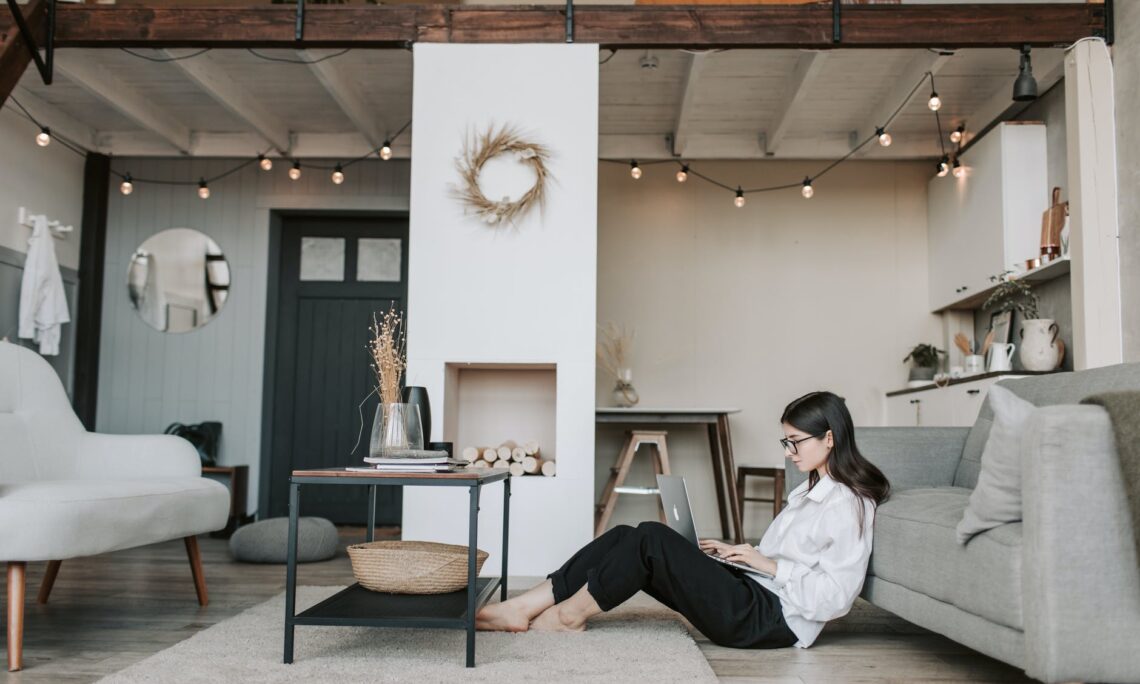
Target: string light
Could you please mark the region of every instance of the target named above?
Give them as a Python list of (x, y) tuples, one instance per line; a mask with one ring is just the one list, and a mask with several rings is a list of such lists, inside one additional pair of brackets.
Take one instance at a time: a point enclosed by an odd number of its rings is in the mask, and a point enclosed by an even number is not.
[(961, 178), (965, 176), (965, 167), (962, 166), (959, 160), (956, 157), (953, 162), (953, 175), (957, 178)]
[(939, 111), (942, 105), (942, 101), (936, 92), (932, 90), (930, 97), (928, 101), (928, 106), (930, 110), (935, 112)]
[(124, 196), (129, 195), (133, 192), (133, 185), (131, 173), (126, 173), (123, 177), (122, 183), (120, 185), (120, 191)]
[(270, 171), (273, 166), (272, 160), (267, 157), (263, 154), (259, 154), (258, 159), (259, 167), (264, 171)]
[(956, 144), (962, 141), (965, 129), (965, 124), (960, 124), (950, 135), (951, 142)]
[(198, 187), (198, 196), (204, 200), (210, 198), (210, 191), (206, 181), (203, 177), (199, 182)]
[(631, 177), (635, 180), (642, 178), (642, 170), (638, 164), (636, 160), (630, 161), (630, 173)]
[(676, 174), (676, 179), (678, 183), (683, 183), (687, 181), (688, 177), (689, 167), (687, 164), (683, 164), (680, 170)]
[(738, 186), (734, 200), (734, 204), (736, 208), (741, 208), (745, 206), (745, 202), (744, 194), (742, 188)]
[(332, 183), (339, 185), (343, 183), (344, 179), (344, 174), (341, 165), (337, 164), (331, 176)]
[(893, 140), (891, 135), (885, 131), (884, 127), (877, 127), (875, 133), (879, 143), (883, 147), (889, 147), (892, 143)]
[(385, 140), (382, 145), (379, 151), (379, 155), (381, 159), (386, 161), (391, 159), (393, 153), (391, 148), (391, 144), (390, 140)]
[(40, 132), (37, 134), (35, 139), (38, 146), (45, 147), (49, 145), (51, 141), (51, 133), (49, 127), (42, 127)]
[(945, 177), (949, 172), (949, 157), (944, 155), (938, 164), (938, 170), (937, 177)]
[(802, 188), (801, 193), (804, 198), (809, 199), (813, 197), (814, 191), (810, 177), (805, 177)]
[(288, 172), (288, 177), (293, 181), (299, 180), (302, 174), (301, 170), (301, 166), (299, 161), (295, 161), (293, 165)]

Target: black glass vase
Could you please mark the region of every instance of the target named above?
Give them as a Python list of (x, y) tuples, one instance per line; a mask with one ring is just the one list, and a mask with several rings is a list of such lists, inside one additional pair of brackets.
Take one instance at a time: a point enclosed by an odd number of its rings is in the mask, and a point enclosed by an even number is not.
[(403, 388), (401, 395), (403, 403), (415, 405), (419, 407), (419, 412), (425, 447), (431, 440), (431, 418), (430, 403), (426, 387), (416, 386), (408, 386)]

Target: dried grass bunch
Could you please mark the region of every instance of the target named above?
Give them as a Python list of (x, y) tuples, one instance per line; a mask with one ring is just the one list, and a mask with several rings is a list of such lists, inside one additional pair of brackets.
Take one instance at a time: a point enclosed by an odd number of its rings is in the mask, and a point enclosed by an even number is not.
[(392, 404), (399, 403), (401, 399), (401, 381), (406, 365), (406, 335), (403, 325), (402, 314), (391, 307), (379, 320), (374, 313), (371, 329), (372, 339), (368, 345), (373, 368), (377, 379), (376, 390), (383, 404)]
[[(462, 180), (462, 187), (454, 189), (454, 196), (485, 222), (492, 225), (512, 224), (536, 206), (544, 207), (546, 183), (552, 178), (546, 164), (550, 158), (550, 151), (541, 144), (526, 142), (512, 127), (504, 126), (497, 130), (492, 126), (486, 131), (465, 141), (462, 157), (455, 161)], [(506, 196), (497, 201), (487, 198), (480, 187), (479, 178), (484, 165), (491, 159), (505, 153), (513, 153), (520, 163), (530, 164), (535, 174), (535, 184), (517, 200), (512, 201)]]
[(634, 338), (634, 332), (611, 322), (599, 327), (600, 339), (597, 345), (597, 356), (598, 362), (605, 372), (612, 376), (619, 382), (628, 382), (628, 378), (623, 377), (623, 370), (628, 368), (627, 363), (627, 356)]

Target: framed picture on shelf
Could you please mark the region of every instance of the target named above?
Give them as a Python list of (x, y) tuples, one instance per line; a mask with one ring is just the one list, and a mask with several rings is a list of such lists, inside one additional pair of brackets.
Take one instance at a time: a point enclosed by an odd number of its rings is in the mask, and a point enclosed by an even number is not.
[(1009, 342), (1012, 314), (1012, 310), (1006, 310), (993, 313), (990, 320), (990, 328), (993, 332), (993, 337), (992, 341), (995, 345), (999, 343), (1004, 344)]

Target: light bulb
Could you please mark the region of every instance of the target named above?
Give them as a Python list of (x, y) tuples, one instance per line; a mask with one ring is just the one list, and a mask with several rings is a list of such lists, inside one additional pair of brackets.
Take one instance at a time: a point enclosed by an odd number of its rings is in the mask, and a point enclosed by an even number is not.
[(124, 196), (129, 195), (133, 192), (133, 185), (132, 178), (131, 174), (128, 173), (124, 175), (122, 183), (120, 185), (120, 191)]
[(301, 177), (301, 166), (299, 161), (295, 161), (292, 167), (288, 170), (288, 175), (290, 179), (296, 181)]
[(876, 129), (876, 133), (878, 137), (879, 144), (883, 147), (889, 147), (893, 141), (892, 136), (888, 133), (881, 127)]
[(942, 107), (942, 102), (940, 98), (936, 92), (932, 91), (932, 92), (928, 101), (928, 106), (931, 111), (937, 111)]
[(631, 161), (631, 166), (630, 173), (631, 177), (635, 180), (642, 178), (642, 170), (636, 161)]
[(51, 141), (51, 137), (50, 128), (46, 127), (43, 127), (40, 133), (37, 134), (35, 139), (37, 144), (42, 147), (45, 147), (49, 145)]
[(965, 167), (961, 165), (961, 164), (957, 158), (954, 159), (952, 173), (957, 178), (961, 178), (965, 176)]
[(389, 140), (385, 140), (379, 151), (379, 155), (381, 159), (386, 161), (391, 159), (392, 155), (392, 151)]
[(331, 175), (331, 179), (333, 183), (338, 185), (343, 183), (344, 177), (341, 166), (338, 164), (335, 169)]
[(810, 178), (805, 178), (801, 192), (802, 196), (807, 199), (810, 199), (814, 194), (814, 190), (812, 186)]
[(210, 198), (210, 191), (206, 182), (203, 178), (199, 181), (198, 195), (202, 200)]
[(950, 141), (956, 144), (961, 142), (963, 138), (964, 130), (964, 125), (959, 125), (950, 135)]
[(742, 208), (745, 204), (745, 200), (744, 195), (742, 189), (738, 187), (734, 201), (735, 208)]
[(677, 182), (682, 183), (686, 182), (688, 177), (688, 172), (689, 168), (688, 165), (682, 165), (681, 169), (676, 173), (676, 178)]
[(937, 177), (945, 177), (949, 172), (949, 166), (947, 157), (943, 157), (938, 164), (938, 170)]
[(270, 171), (273, 166), (272, 160), (268, 158), (263, 155), (259, 154), (258, 156), (260, 168), (264, 171)]

